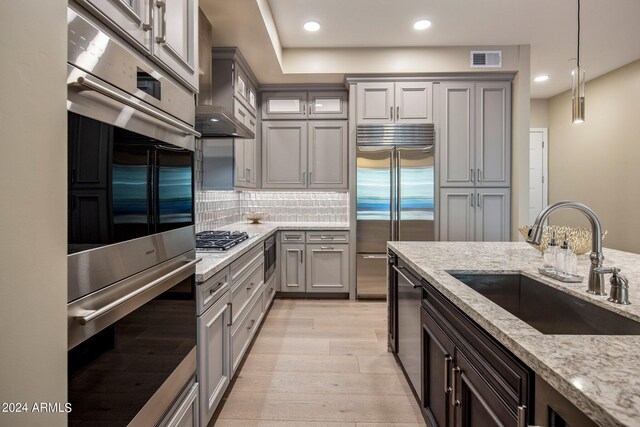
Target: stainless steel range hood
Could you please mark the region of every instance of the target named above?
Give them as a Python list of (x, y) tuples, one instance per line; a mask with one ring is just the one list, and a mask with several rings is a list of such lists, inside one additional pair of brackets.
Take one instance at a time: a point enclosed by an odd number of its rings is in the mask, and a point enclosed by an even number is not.
[(203, 138), (210, 137), (219, 138), (223, 137), (244, 138), (251, 139), (255, 138), (255, 134), (249, 128), (234, 117), (233, 113), (220, 106), (200, 105), (196, 107), (196, 120), (195, 125), (197, 130), (201, 133)]

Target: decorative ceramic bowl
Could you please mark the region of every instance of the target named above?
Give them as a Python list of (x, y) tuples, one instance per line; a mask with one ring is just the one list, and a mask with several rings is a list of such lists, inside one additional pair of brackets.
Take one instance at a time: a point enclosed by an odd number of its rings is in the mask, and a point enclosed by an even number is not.
[[(567, 234), (568, 242), (573, 251), (578, 255), (582, 255), (591, 251), (592, 247), (591, 230), (586, 228), (577, 227), (559, 226), (554, 225), (552, 226), (544, 226), (542, 236), (541, 243), (538, 245), (530, 244), (536, 249), (542, 253), (546, 248), (555, 230), (555, 234), (559, 247), (564, 239), (565, 232)], [(525, 239), (528, 237), (528, 233), (532, 226), (528, 225), (519, 227), (520, 232)], [(602, 237), (604, 239), (608, 231), (604, 231)]]
[(260, 220), (262, 220), (268, 217), (270, 213), (264, 212), (247, 212), (243, 215), (247, 220), (252, 221), (252, 224), (260, 224)]

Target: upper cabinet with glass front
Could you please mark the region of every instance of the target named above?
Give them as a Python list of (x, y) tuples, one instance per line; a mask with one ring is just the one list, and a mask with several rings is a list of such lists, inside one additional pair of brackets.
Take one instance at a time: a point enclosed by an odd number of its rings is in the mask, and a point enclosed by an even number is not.
[(329, 119), (347, 119), (348, 110), (347, 105), (347, 93), (340, 91), (264, 91), (262, 94), (262, 120)]
[(198, 92), (198, 0), (76, 0), (84, 7), (138, 50), (160, 65), (175, 78), (194, 92)]

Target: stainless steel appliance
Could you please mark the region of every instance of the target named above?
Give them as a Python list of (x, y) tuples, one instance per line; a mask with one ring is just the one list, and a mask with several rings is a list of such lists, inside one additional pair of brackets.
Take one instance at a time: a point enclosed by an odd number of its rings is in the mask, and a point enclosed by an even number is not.
[(242, 242), (249, 239), (249, 235), (245, 232), (224, 231), (218, 230), (212, 231), (204, 231), (196, 234), (196, 250), (205, 252), (214, 251), (224, 251), (228, 250)]
[(357, 169), (356, 173), (357, 189), (357, 298), (386, 298), (386, 241), (432, 241), (435, 236), (435, 186), (434, 165), (435, 135), (432, 123), (420, 125), (375, 125), (357, 126)]
[(276, 263), (276, 240), (274, 235), (265, 240), (264, 249), (264, 267), (265, 271), (264, 276), (264, 282), (267, 283), (272, 275), (275, 271)]
[(68, 9), (68, 201), (68, 345), (70, 424), (103, 422), (109, 425), (156, 425), (171, 409), (172, 405), (194, 378), (196, 361), (195, 243), (193, 221), (193, 163), (195, 108), (193, 94), (132, 49), (75, 3), (70, 2)]
[(396, 298), (395, 306), (396, 326), (396, 351), (406, 374), (417, 396), (422, 400), (421, 391), (421, 323), (420, 319), (421, 313), (422, 291), (421, 278), (414, 273), (409, 267), (400, 260), (389, 257), (389, 267)]

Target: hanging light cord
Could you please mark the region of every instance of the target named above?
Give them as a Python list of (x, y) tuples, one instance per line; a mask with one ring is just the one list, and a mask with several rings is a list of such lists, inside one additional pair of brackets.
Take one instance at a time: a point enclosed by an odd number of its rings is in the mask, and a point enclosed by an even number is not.
[(577, 0), (578, 19), (577, 22), (577, 66), (579, 69), (580, 65), (580, 4), (580, 0)]

